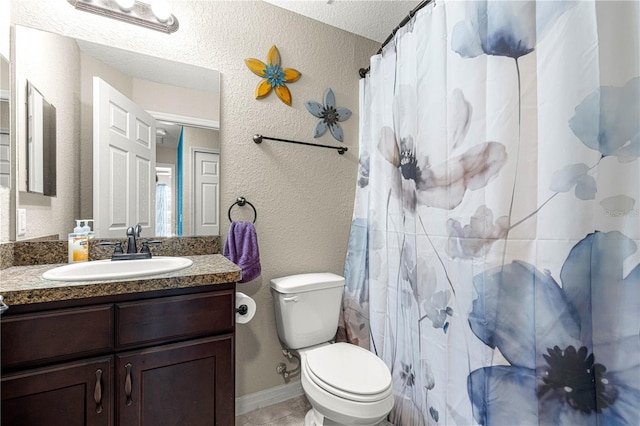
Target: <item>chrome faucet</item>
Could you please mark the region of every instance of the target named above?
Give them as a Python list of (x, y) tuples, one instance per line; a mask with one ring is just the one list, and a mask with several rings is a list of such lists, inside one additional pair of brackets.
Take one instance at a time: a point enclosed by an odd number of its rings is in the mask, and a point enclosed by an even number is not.
[(128, 227), (126, 234), (128, 238), (127, 254), (137, 253), (136, 238), (140, 236), (142, 229), (141, 225), (139, 223), (134, 227)]
[(142, 230), (141, 224), (138, 224), (134, 227), (129, 227), (126, 232), (128, 240), (127, 252), (123, 253), (121, 241), (105, 241), (98, 243), (102, 246), (115, 246), (113, 254), (111, 258), (112, 261), (119, 260), (152, 259), (151, 246), (161, 245), (161, 241), (143, 241), (140, 252), (137, 252), (137, 243), (136, 238), (139, 238)]

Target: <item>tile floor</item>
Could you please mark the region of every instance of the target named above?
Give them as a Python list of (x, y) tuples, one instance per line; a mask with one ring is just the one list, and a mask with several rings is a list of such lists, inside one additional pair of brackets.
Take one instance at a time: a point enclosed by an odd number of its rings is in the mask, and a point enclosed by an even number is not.
[(311, 408), (305, 396), (300, 396), (286, 401), (262, 408), (237, 416), (234, 422), (236, 426), (304, 426), (304, 417), (307, 411)]
[[(236, 417), (235, 422), (235, 426), (304, 426), (304, 416), (311, 407), (304, 395), (286, 401), (252, 411)], [(377, 426), (393, 426), (390, 422), (384, 421)]]

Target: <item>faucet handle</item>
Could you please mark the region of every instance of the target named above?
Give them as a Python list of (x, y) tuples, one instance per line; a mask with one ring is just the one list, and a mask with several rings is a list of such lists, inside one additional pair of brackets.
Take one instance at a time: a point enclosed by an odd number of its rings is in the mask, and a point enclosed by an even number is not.
[(150, 247), (148, 246), (154, 246), (159, 245), (163, 242), (161, 241), (156, 240), (152, 241), (144, 241), (141, 248), (140, 253), (151, 253), (150, 251)]
[(123, 252), (122, 243), (119, 241), (115, 243), (114, 255), (115, 254), (123, 254)]
[(102, 246), (115, 246), (113, 254), (123, 254), (122, 244), (120, 241), (112, 242), (108, 242), (104, 241), (106, 242), (100, 242), (99, 245)]

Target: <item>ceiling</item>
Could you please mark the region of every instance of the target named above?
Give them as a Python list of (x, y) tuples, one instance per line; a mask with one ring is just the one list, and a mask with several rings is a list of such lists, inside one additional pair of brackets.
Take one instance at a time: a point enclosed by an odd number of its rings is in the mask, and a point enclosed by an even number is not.
[(404, 0), (400, 1), (392, 0), (367, 1), (363, 0), (299, 0), (295, 1), (285, 0), (262, 0), (274, 5), (327, 24), (378, 42), (382, 44), (398, 25), (421, 1), (417, 0)]

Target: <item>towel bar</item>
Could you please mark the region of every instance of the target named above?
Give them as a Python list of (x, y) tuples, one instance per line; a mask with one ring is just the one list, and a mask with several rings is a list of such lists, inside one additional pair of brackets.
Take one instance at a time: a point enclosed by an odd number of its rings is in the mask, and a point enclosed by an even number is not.
[(348, 151), (348, 147), (342, 146), (335, 146), (318, 144), (291, 140), (271, 137), (264, 136), (257, 134), (253, 136), (254, 143), (259, 144), (264, 140), (269, 140), (289, 143), (296, 144), (319, 147), (323, 148), (336, 149), (341, 156)]

